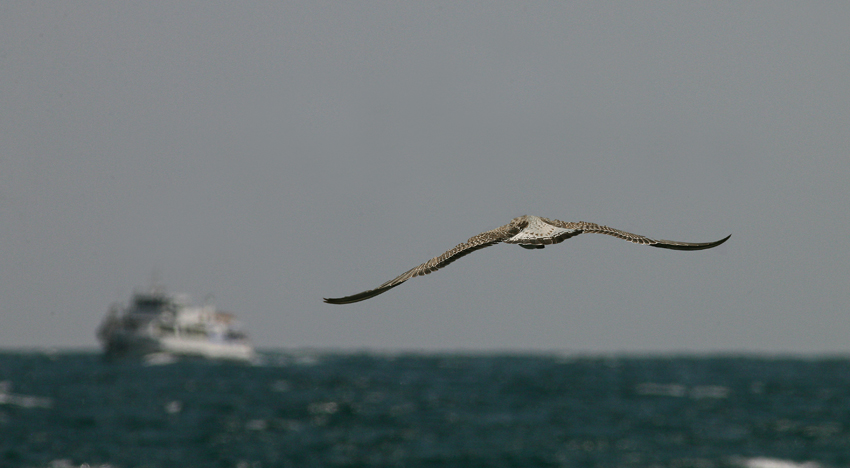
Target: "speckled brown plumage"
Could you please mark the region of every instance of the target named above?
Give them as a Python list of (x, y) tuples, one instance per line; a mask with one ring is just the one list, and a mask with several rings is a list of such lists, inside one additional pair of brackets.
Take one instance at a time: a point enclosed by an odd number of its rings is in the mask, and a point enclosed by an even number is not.
[(560, 243), (569, 238), (584, 233), (596, 233), (610, 235), (633, 243), (661, 248), (680, 250), (701, 250), (715, 247), (728, 240), (731, 235), (718, 241), (705, 243), (692, 243), (664, 240), (657, 240), (596, 224), (584, 222), (568, 222), (527, 215), (513, 219), (508, 224), (472, 237), (448, 251), (382, 284), (376, 288), (349, 296), (338, 298), (325, 298), (324, 302), (334, 304), (346, 304), (362, 301), (378, 295), (401, 284), (411, 278), (431, 273), (474, 251), (502, 242), (519, 245), (524, 248), (538, 249), (548, 245)]

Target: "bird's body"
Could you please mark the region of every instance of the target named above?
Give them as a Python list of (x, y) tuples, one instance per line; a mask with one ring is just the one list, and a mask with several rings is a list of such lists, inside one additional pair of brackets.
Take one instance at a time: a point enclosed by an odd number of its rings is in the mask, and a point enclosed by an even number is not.
[(677, 250), (702, 250), (718, 246), (727, 240), (731, 235), (718, 241), (705, 243), (692, 243), (664, 240), (656, 240), (597, 224), (584, 222), (567, 222), (530, 215), (525, 215), (513, 219), (508, 224), (472, 237), (465, 242), (446, 252), (424, 263), (373, 289), (349, 296), (338, 298), (324, 298), (325, 303), (338, 304), (346, 304), (362, 301), (378, 295), (414, 277), (431, 273), (472, 252), (501, 242), (518, 245), (530, 249), (542, 249), (547, 245), (556, 244), (582, 233), (597, 233), (609, 235), (638, 244)]

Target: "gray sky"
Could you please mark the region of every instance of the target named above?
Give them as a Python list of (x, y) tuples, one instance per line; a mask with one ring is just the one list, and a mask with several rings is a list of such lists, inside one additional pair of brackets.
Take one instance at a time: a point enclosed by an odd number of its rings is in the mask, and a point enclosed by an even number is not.
[[(94, 331), (111, 302), (127, 300), (134, 288), (146, 287), (155, 272), (173, 292), (185, 292), (238, 314), (260, 348), (302, 347), (395, 350), (538, 350), (574, 352), (850, 352), (850, 208), (850, 4), (841, 2), (552, 2), (362, 2), (326, 3), (307, 1), (212, 5), (207, 2), (4, 2), (0, 13), (0, 348), (96, 346)], [(605, 236), (584, 235), (535, 252), (510, 245), (493, 246), (363, 303), (331, 306), (320, 300), (370, 289), (467, 239), (522, 214), (595, 222), (657, 238), (702, 242), (733, 234), (729, 243), (710, 251), (682, 252), (640, 247)]]

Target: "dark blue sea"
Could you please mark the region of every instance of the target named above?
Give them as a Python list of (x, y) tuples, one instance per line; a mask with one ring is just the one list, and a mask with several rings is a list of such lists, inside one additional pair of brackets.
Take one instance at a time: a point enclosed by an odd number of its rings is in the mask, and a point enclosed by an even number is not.
[(842, 358), (687, 357), (577, 357), (550, 355), (516, 355), (267, 353), (258, 365), (197, 361), (106, 360), (96, 353), (4, 353), (0, 353), (0, 466), (7, 467), (422, 467), (556, 467), (787, 468), (850, 467), (850, 360)]

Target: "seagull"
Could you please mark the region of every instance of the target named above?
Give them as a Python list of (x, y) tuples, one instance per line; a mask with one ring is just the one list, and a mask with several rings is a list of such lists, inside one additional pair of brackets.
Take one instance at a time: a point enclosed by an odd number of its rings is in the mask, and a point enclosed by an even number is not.
[(561, 243), (565, 240), (583, 233), (594, 233), (610, 235), (633, 243), (674, 250), (703, 250), (719, 246), (729, 239), (732, 234), (718, 241), (703, 243), (693, 243), (665, 240), (657, 240), (597, 224), (585, 222), (567, 222), (530, 215), (525, 215), (513, 219), (506, 225), (474, 236), (450, 250), (382, 284), (376, 288), (340, 298), (324, 298), (324, 302), (332, 304), (349, 304), (366, 300), (383, 293), (399, 285), (412, 278), (425, 275), (444, 267), (458, 259), (477, 250), (500, 243), (516, 244), (527, 249), (541, 249), (548, 245)]

